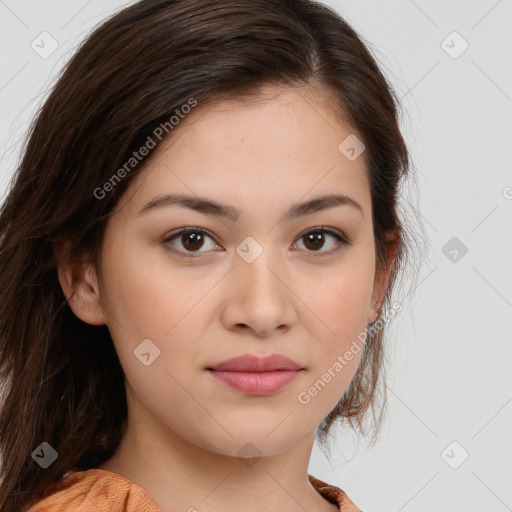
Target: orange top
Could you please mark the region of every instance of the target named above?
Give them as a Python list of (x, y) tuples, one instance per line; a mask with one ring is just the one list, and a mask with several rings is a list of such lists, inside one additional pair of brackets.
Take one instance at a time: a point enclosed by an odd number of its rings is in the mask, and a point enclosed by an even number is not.
[[(163, 512), (144, 489), (118, 474), (100, 469), (91, 469), (86, 471), (78, 471), (62, 478), (49, 487), (44, 498), (32, 506), (27, 512)], [(338, 506), (340, 512), (361, 512), (341, 489), (330, 485), (308, 474), (309, 481), (322, 496)]]

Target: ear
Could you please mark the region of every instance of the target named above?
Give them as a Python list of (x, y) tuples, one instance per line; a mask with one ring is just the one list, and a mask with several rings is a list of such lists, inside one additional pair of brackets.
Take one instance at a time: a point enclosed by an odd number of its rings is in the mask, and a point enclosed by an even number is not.
[(86, 323), (94, 325), (101, 325), (106, 324), (106, 315), (101, 305), (99, 288), (96, 273), (92, 264), (86, 263), (73, 255), (69, 256), (70, 241), (53, 243), (53, 251), (57, 264), (58, 277), (64, 294), (70, 307), (76, 316)]
[(395, 257), (399, 241), (393, 233), (387, 237), (389, 241), (388, 251), (384, 268), (380, 268), (376, 269), (372, 296), (368, 312), (368, 324), (375, 322), (380, 315), (380, 309), (384, 301), (384, 297), (388, 284), (391, 270)]

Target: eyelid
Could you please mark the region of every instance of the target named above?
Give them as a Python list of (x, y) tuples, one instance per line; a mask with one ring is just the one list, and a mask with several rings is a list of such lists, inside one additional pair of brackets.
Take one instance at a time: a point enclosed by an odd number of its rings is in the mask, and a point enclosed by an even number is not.
[(311, 232), (323, 231), (324, 232), (341, 238), (343, 242), (347, 245), (351, 245), (352, 239), (346, 235), (343, 231), (339, 230), (339, 229), (324, 225), (320, 225), (322, 226), (317, 226), (307, 229), (297, 237), (300, 238)]
[[(322, 225), (323, 226), (315, 226), (307, 229), (297, 236), (296, 240), (299, 240), (309, 233), (322, 232), (332, 236), (337, 240), (338, 247), (327, 251), (305, 251), (315, 257), (320, 257), (338, 252), (339, 250), (352, 244), (352, 240), (341, 231), (336, 228)], [(167, 245), (170, 242), (181, 235), (189, 233), (198, 233), (209, 236), (217, 245), (221, 245), (216, 241), (216, 237), (212, 233), (205, 229), (200, 227), (188, 226), (189, 227), (180, 228), (172, 232), (161, 241), (166, 246), (168, 250), (184, 258), (192, 258), (199, 257), (204, 254), (208, 254), (209, 251), (184, 252)]]
[(191, 258), (198, 257), (202, 255), (207, 253), (206, 251), (200, 252), (185, 252), (176, 249), (168, 245), (168, 243), (182, 235), (189, 233), (198, 233), (209, 236), (218, 246), (219, 244), (215, 239), (216, 237), (211, 233), (207, 230), (203, 228), (188, 226), (189, 227), (180, 228), (174, 231), (170, 234), (164, 237), (162, 244), (168, 248), (166, 249), (185, 258)]

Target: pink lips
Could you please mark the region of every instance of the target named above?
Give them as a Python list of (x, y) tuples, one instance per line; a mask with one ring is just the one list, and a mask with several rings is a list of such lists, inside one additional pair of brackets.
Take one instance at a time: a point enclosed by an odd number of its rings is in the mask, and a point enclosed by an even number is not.
[(299, 364), (292, 360), (280, 355), (275, 354), (264, 358), (250, 355), (246, 355), (230, 359), (207, 369), (217, 379), (232, 388), (248, 395), (259, 396), (269, 395), (281, 389), (295, 379), (303, 369)]

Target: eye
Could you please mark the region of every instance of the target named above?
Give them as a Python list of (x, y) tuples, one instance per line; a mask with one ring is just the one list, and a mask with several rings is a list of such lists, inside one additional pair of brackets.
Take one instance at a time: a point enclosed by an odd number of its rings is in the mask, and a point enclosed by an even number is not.
[[(299, 241), (305, 240), (304, 244), (308, 252), (318, 252), (321, 254), (337, 252), (342, 246), (347, 246), (351, 243), (339, 233), (330, 229), (327, 229), (323, 227), (312, 229), (302, 235), (299, 239)], [(320, 251), (318, 250), (324, 247), (326, 242), (330, 238), (335, 240), (330, 245), (331, 249)]]
[[(212, 249), (219, 247), (214, 241), (211, 235), (205, 229), (189, 227), (181, 229), (162, 240), (162, 243), (171, 251), (183, 257), (193, 258)], [(321, 254), (337, 252), (342, 246), (349, 246), (350, 242), (336, 231), (322, 227), (310, 230), (299, 237), (299, 241), (305, 240), (305, 245), (307, 252), (315, 252)], [(331, 249), (320, 251), (325, 245), (325, 241), (331, 239)], [(208, 238), (213, 242), (213, 246), (206, 245), (206, 250), (202, 251), (199, 250), (205, 248), (205, 242)], [(179, 242), (181, 247), (176, 248), (175, 242)]]
[[(208, 251), (201, 251), (197, 250), (204, 247), (206, 237), (213, 241), (213, 240), (209, 233), (205, 230), (200, 228), (184, 228), (166, 238), (161, 242), (165, 245), (172, 251), (184, 257), (195, 257), (195, 255), (190, 253), (198, 252), (200, 253)], [(176, 238), (184, 250), (173, 248), (171, 242), (175, 241)], [(213, 246), (218, 246), (214, 242)]]

